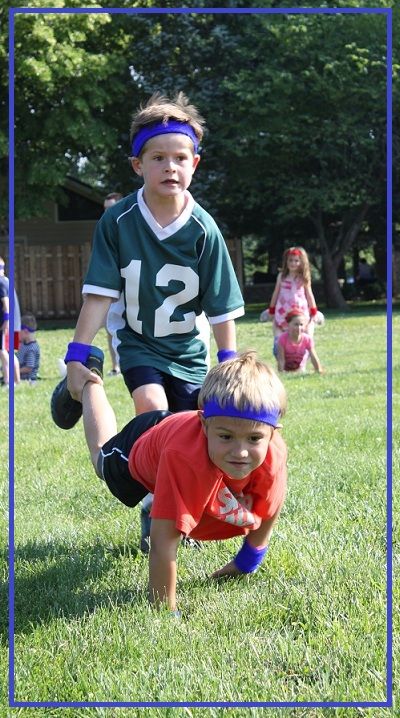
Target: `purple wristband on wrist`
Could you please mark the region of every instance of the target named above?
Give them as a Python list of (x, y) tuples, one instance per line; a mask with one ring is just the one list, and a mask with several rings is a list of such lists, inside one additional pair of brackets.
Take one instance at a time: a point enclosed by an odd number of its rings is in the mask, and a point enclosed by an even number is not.
[(241, 548), (234, 559), (235, 566), (243, 573), (251, 573), (257, 570), (257, 569), (262, 562), (266, 553), (268, 550), (268, 546), (260, 548), (255, 548), (245, 539)]
[(71, 361), (76, 361), (85, 364), (89, 356), (91, 349), (91, 345), (88, 345), (77, 342), (72, 342), (68, 344), (68, 348), (67, 353), (64, 359), (64, 362), (67, 363)]
[(5, 312), (3, 312), (3, 321), (8, 320), (9, 320), (9, 313)]
[(233, 350), (226, 349), (222, 349), (217, 352), (218, 363), (222, 363), (223, 362), (237, 357), (237, 352)]

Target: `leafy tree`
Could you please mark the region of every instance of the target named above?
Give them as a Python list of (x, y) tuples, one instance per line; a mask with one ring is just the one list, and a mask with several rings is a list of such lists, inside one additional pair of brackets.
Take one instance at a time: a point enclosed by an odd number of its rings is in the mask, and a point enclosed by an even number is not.
[[(108, 14), (78, 13), (59, 14), (47, 12), (42, 14), (36, 13), (16, 13), (15, 18), (15, 42), (14, 46), (15, 66), (15, 197), (16, 215), (20, 218), (39, 216), (49, 198), (60, 198), (60, 187), (67, 174), (85, 159), (97, 158), (97, 165), (106, 171), (109, 156), (116, 150), (118, 135), (117, 128), (103, 118), (107, 108), (111, 109), (123, 94), (130, 77), (124, 55), (126, 39)], [(2, 173), (4, 178), (6, 153), (6, 129), (1, 127), (0, 144), (2, 155)], [(3, 188), (1, 215), (6, 213), (4, 183)], [(35, 7), (48, 7), (48, 2), (36, 0)], [(98, 4), (91, 0), (85, 7)], [(98, 183), (104, 178), (100, 175)]]
[[(162, 14), (22, 14), (16, 16), (16, 96), (16, 205), (18, 217), (39, 214), (45, 200), (56, 197), (66, 173), (74, 173), (102, 188), (131, 192), (136, 180), (127, 162), (130, 113), (152, 92), (184, 90), (205, 115), (210, 132), (205, 136), (203, 156), (192, 187), (197, 199), (213, 213), (228, 235), (258, 237), (262, 254), (280, 258), (284, 245), (302, 240), (319, 265), (324, 279), (328, 304), (344, 306), (337, 281), (337, 269), (360, 231), (385, 200), (385, 17), (381, 15), (329, 15), (177, 13)], [(4, 125), (0, 134), (3, 179), (6, 145)], [(340, 4), (357, 6), (356, 0), (340, 0)], [(34, 0), (37, 7), (48, 7), (46, 0)], [(133, 7), (126, 0), (117, 7)], [(6, 37), (3, 24), (3, 54)], [(398, 64), (393, 67), (397, 82)]]
[[(370, 207), (378, 202), (385, 191), (385, 132), (386, 128), (385, 51), (384, 16), (310, 15), (306, 16), (260, 16), (255, 24), (244, 28), (240, 52), (243, 56), (237, 77), (228, 81), (232, 99), (240, 113), (235, 125), (241, 136), (234, 142), (227, 182), (236, 187), (237, 203), (239, 191), (247, 198), (246, 221), (252, 213), (258, 218), (267, 216), (284, 235), (286, 226), (302, 220), (308, 222), (310, 234), (309, 249), (315, 249), (321, 260), (320, 264), (328, 305), (346, 306), (337, 281), (337, 270), (365, 221)], [(249, 126), (247, 107), (252, 100), (251, 122)], [(251, 161), (251, 172), (244, 171)], [(233, 110), (232, 101), (226, 111)]]

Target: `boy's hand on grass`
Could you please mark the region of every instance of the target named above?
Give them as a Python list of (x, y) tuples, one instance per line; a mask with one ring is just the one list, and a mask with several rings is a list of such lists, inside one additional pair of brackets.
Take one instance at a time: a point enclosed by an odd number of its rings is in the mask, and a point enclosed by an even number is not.
[(67, 386), (72, 398), (78, 401), (82, 402), (82, 393), (84, 385), (89, 381), (100, 384), (104, 384), (102, 380), (98, 375), (91, 371), (80, 362), (70, 361), (67, 366)]
[(243, 575), (242, 573), (236, 566), (233, 559), (223, 567), (212, 574), (210, 578), (217, 579), (223, 577), (233, 577)]

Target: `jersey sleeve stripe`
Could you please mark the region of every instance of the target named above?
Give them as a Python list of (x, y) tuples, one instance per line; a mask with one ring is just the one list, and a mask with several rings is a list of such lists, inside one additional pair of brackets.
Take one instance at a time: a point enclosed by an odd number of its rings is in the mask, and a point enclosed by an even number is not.
[(120, 291), (105, 287), (95, 286), (97, 285), (83, 284), (82, 294), (93, 294), (101, 296), (109, 297), (115, 299), (120, 299)]
[(221, 323), (244, 315), (245, 311), (243, 306), (226, 313), (213, 317), (208, 316), (209, 323), (212, 325)]

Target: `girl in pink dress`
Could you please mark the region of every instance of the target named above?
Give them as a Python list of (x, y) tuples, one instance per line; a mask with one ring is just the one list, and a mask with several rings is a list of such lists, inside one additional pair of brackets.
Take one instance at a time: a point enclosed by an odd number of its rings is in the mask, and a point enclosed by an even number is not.
[(275, 288), (269, 306), (268, 313), (273, 320), (274, 346), (274, 353), (276, 357), (277, 338), (287, 329), (286, 314), (294, 308), (301, 309), (306, 320), (306, 332), (312, 337), (314, 332), (314, 318), (318, 311), (311, 287), (311, 275), (309, 261), (306, 251), (300, 247), (291, 247), (284, 251), (281, 271), (278, 275)]
[(278, 371), (292, 371), (305, 372), (308, 358), (310, 358), (316, 372), (323, 373), (321, 364), (314, 347), (313, 338), (306, 331), (307, 321), (302, 310), (295, 308), (287, 314), (285, 318), (287, 326), (287, 331), (283, 332), (277, 339), (277, 351)]

